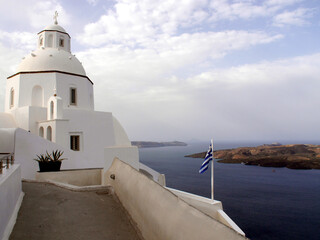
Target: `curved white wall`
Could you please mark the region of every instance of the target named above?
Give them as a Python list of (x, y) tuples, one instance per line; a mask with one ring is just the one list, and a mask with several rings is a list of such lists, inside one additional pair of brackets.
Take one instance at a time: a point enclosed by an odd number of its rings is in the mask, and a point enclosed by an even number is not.
[[(203, 239), (201, 240), (224, 239), (232, 240), (241, 239), (247, 239), (235, 231), (201, 212), (188, 204), (169, 191), (150, 179), (119, 159), (115, 159), (110, 169), (104, 176), (106, 181), (113, 187), (116, 194), (123, 205), (137, 224), (144, 238), (150, 240), (186, 240)], [(110, 177), (111, 173), (115, 175), (114, 181)]]

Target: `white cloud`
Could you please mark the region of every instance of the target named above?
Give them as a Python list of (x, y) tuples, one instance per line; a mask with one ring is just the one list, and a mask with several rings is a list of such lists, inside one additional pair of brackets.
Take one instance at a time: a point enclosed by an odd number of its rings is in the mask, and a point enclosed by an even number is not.
[(294, 5), (302, 0), (276, 0), (258, 1), (254, 1), (248, 0), (250, 1), (224, 0), (212, 0), (210, 3), (211, 17), (211, 21), (226, 20), (246, 19), (250, 19), (258, 17), (265, 17), (274, 15), (278, 11), (282, 9), (287, 6)]
[(0, 29), (0, 40), (2, 44), (5, 44), (8, 48), (17, 49), (22, 49), (25, 51), (29, 51), (34, 49), (36, 45), (36, 41), (35, 34), (27, 32), (11, 32), (1, 31)]
[[(315, 139), (316, 134), (312, 128), (320, 116), (315, 109), (320, 100), (316, 91), (320, 86), (319, 75), (320, 54), (281, 60), (242, 65), (224, 69), (216, 69), (200, 73), (190, 77), (190, 69), (196, 69), (199, 64), (212, 56), (216, 57), (235, 48), (249, 47), (250, 42), (244, 39), (252, 37), (257, 45), (266, 40), (258, 34), (261, 38), (242, 32), (222, 32), (204, 36), (200, 34), (188, 35), (165, 39), (154, 44), (154, 48), (133, 49), (118, 45), (97, 49), (92, 49), (88, 52), (77, 53), (79, 57), (83, 62), (89, 75), (95, 83), (96, 109), (112, 111), (119, 119), (126, 128), (130, 136), (136, 139), (168, 139), (172, 138), (189, 139), (196, 137), (202, 139), (208, 137), (214, 133), (218, 138), (229, 139), (259, 139), (311, 138)], [(180, 72), (188, 72), (186, 77)], [(162, 129), (162, 133), (153, 129)], [(301, 116), (311, 116), (305, 119)], [(212, 132), (207, 131), (212, 128)]]
[[(153, 92), (137, 92), (108, 96), (109, 92), (98, 96), (98, 101), (106, 99), (107, 104), (126, 127), (130, 136), (135, 136), (135, 139), (186, 139), (197, 138), (202, 139), (209, 138), (213, 135), (220, 140), (287, 140), (291, 139), (316, 140), (320, 132), (317, 128), (320, 113), (316, 110), (320, 103), (318, 95), (320, 70), (320, 53), (313, 55), (256, 64), (246, 65), (225, 69), (218, 69), (203, 73), (187, 79), (179, 78), (167, 79), (160, 84), (161, 88), (155, 87)], [(161, 128), (163, 135), (154, 129)], [(131, 111), (132, 107), (135, 111), (134, 117)]]
[(300, 0), (287, 0), (249, 1), (215, 0), (210, 1), (206, 0), (200, 0), (176, 1), (164, 0), (159, 2), (151, 0), (131, 0), (133, 1), (118, 0), (112, 9), (109, 9), (107, 13), (101, 16), (98, 21), (87, 24), (84, 28), (84, 32), (75, 38), (83, 44), (96, 47), (108, 44), (117, 43), (125, 44), (127, 46), (136, 47), (144, 44), (152, 39), (158, 39), (169, 36), (178, 36), (184, 33), (197, 32), (206, 32), (213, 29), (222, 20), (231, 20), (244, 19), (246, 20), (259, 17), (268, 17), (267, 20), (275, 16), (278, 24), (283, 24), (287, 21), (293, 24), (304, 24), (303, 20), (309, 14), (311, 10), (306, 8), (299, 8), (290, 13), (286, 12), (281, 14), (278, 13), (288, 6), (294, 8)]
[(125, 85), (121, 90), (130, 89), (134, 85), (141, 90), (148, 86), (158, 86), (164, 79), (169, 77), (182, 71), (180, 75), (184, 75), (187, 69), (192, 72), (197, 71), (195, 67), (204, 62), (219, 58), (235, 50), (242, 50), (257, 45), (269, 43), (277, 40), (283, 36), (279, 35), (271, 36), (261, 32), (230, 31), (224, 32), (214, 32), (187, 34), (183, 34), (175, 37), (163, 36), (161, 39), (145, 42), (143, 47), (135, 49), (121, 45), (111, 45), (104, 47), (91, 49), (87, 51), (80, 52), (77, 54), (83, 62), (90, 76), (91, 72), (98, 81), (107, 78), (112, 86)]
[(4, 100), (6, 81), (7, 77), (11, 75), (16, 72), (15, 71), (17, 66), (20, 62), (24, 53), (20, 50), (15, 48), (8, 48), (4, 47), (0, 42), (0, 90), (1, 88), (0, 95), (0, 106), (0, 111), (1, 113), (4, 109)]
[(207, 13), (205, 9), (206, 5), (206, 1), (204, 0), (199, 1), (193, 0), (180, 2), (167, 0), (161, 1), (160, 2), (147, 0), (139, 1), (129, 1), (119, 0), (114, 6), (114, 10), (109, 10), (107, 14), (100, 17), (98, 21), (93, 23), (87, 24), (84, 29), (84, 33), (76, 38), (83, 43), (95, 46), (105, 43), (116, 42), (123, 42), (132, 41), (140, 43), (149, 38), (157, 38), (158, 35), (175, 35), (180, 27), (188, 27), (199, 24), (207, 17)]
[(24, 29), (30, 29), (30, 25), (35, 31), (41, 29), (45, 26), (53, 23), (53, 16), (56, 10), (59, 14), (58, 22), (62, 21), (64, 26), (68, 26), (72, 22), (71, 17), (67, 10), (66, 12), (59, 0), (47, 0), (43, 1), (33, 0), (28, 0), (27, 2), (23, 0), (12, 0), (6, 2), (6, 6), (1, 8), (0, 9), (0, 20), (4, 20), (9, 21), (10, 24), (7, 24), (3, 30), (10, 31), (10, 27), (13, 24), (20, 27), (25, 25)]
[[(30, 20), (30, 24), (36, 29), (42, 29), (44, 24), (45, 23), (49, 24), (53, 24), (53, 16), (55, 11), (57, 11), (59, 15), (58, 20), (58, 22), (62, 21), (64, 26), (69, 26), (71, 21), (69, 16), (62, 6), (58, 1), (53, 0), (51, 1), (37, 1), (31, 8), (27, 8), (27, 14)], [(52, 16), (50, 22), (50, 18), (48, 19), (49, 16)]]
[(311, 17), (312, 13), (312, 9), (300, 8), (293, 11), (286, 11), (280, 14), (279, 14), (273, 18), (273, 25), (280, 27), (282, 27), (288, 25), (302, 26), (307, 24), (310, 23), (306, 20)]
[(95, 6), (96, 6), (99, 1), (100, 0), (86, 0), (90, 5)]

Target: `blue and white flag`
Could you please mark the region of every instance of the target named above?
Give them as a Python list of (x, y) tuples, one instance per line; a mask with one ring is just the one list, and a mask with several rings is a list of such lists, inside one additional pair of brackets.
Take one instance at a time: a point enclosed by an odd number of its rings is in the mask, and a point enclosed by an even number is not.
[(213, 154), (212, 150), (213, 150), (212, 144), (210, 144), (209, 149), (206, 154), (204, 161), (202, 164), (201, 169), (200, 167), (199, 173), (201, 173), (205, 172), (208, 168), (208, 166), (211, 160), (212, 162), (213, 158)]

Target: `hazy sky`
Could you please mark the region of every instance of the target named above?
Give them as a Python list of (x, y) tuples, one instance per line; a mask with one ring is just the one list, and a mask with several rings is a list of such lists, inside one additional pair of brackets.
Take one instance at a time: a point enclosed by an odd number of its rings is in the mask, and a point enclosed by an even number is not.
[(53, 23), (53, 15), (56, 9), (59, 13), (58, 23), (72, 36), (72, 50), (83, 64), (88, 75), (94, 84), (96, 110), (111, 111), (123, 125), (131, 140), (188, 140), (192, 139), (207, 140), (213, 138), (219, 141), (250, 140), (279, 141), (288, 140), (313, 141), (320, 139), (320, 1), (316, 0), (130, 0), (109, 1), (105, 0), (51, 0), (45, 1), (27, 0), (0, 0), (0, 102), (4, 102), (4, 96), (6, 77), (15, 73), (16, 69), (22, 58), (36, 48), (37, 33)]

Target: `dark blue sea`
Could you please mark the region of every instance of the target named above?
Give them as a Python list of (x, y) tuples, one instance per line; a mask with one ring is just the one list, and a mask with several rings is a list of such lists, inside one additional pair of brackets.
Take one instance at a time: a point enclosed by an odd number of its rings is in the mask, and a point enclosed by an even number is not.
[[(320, 170), (293, 170), (285, 168), (270, 168), (237, 164), (227, 164), (215, 162), (214, 170), (215, 190), (215, 199), (222, 201), (224, 210), (246, 234), (247, 237), (253, 240), (298, 240), (302, 239), (315, 240), (320, 240)], [(202, 159), (186, 158), (185, 155), (207, 151), (210, 142), (207, 143), (191, 143), (184, 147), (143, 148), (139, 150), (141, 162), (157, 171), (166, 175), (167, 186), (206, 197), (210, 198), (210, 169), (202, 174), (197, 173), (202, 163)], [(243, 146), (257, 146), (259, 143), (221, 143), (217, 142), (214, 149), (225, 149)]]

